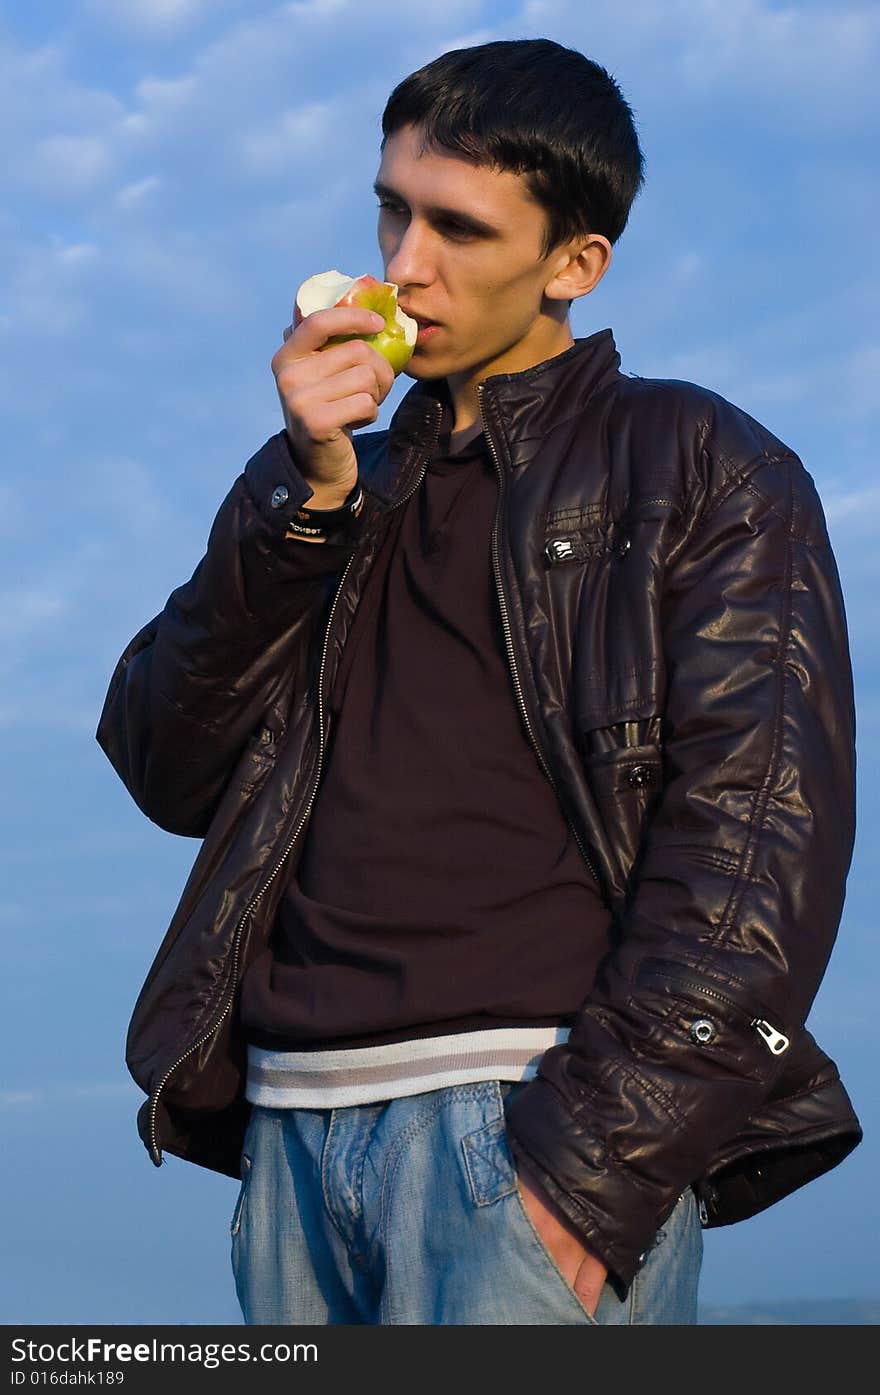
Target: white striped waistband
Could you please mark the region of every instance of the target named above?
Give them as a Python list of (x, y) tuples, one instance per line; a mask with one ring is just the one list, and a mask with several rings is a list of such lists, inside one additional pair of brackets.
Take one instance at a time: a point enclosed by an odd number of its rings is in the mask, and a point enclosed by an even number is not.
[(331, 1107), (366, 1104), (479, 1081), (495, 1079), (514, 1081), (531, 1079), (536, 1074), (540, 1058), (549, 1047), (566, 1042), (571, 1029), (551, 1027), (487, 1029), (357, 1048), (307, 1051), (273, 1051), (249, 1044), (245, 1096), (250, 1103), (270, 1108)]

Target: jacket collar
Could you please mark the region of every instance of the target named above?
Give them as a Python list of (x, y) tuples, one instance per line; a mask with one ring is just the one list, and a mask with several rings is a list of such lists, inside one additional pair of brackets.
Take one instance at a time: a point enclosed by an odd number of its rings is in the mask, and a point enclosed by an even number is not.
[[(516, 373), (491, 375), (479, 388), (485, 430), (502, 465), (512, 470), (528, 465), (538, 453), (549, 432), (580, 413), (592, 397), (619, 376), (620, 357), (610, 328), (574, 342), (565, 352)], [(373, 492), (390, 504), (396, 502), (415, 481), (436, 440), (444, 410), (449, 406), (450, 396), (446, 378), (417, 380), (398, 407), (388, 429), (387, 447), (369, 484)]]

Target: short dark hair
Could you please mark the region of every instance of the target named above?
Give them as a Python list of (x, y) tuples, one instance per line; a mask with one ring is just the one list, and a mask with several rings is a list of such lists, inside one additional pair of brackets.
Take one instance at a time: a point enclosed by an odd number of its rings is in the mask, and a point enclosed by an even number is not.
[(422, 149), (443, 148), (479, 163), (526, 176), (527, 189), (548, 215), (543, 254), (580, 234), (595, 231), (615, 243), (625, 228), (631, 206), (644, 181), (644, 162), (632, 111), (615, 80), (605, 69), (576, 50), (566, 48), (548, 39), (501, 40), (445, 53), (402, 80), (391, 93), (382, 116), (383, 150), (388, 137), (410, 123), (422, 128)]

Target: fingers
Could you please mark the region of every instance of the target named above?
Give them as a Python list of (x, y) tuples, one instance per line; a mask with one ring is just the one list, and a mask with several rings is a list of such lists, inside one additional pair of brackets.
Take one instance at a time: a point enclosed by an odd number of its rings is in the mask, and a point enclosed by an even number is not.
[(325, 401), (334, 402), (354, 394), (369, 393), (379, 406), (385, 394), (376, 372), (372, 364), (360, 364), (334, 374), (323, 382), (323, 396)]
[(592, 1316), (598, 1303), (607, 1275), (607, 1270), (601, 1262), (588, 1253), (579, 1264), (573, 1283), (574, 1291), (582, 1304)]
[(394, 372), (387, 360), (374, 348), (360, 339), (354, 339), (341, 344), (331, 345), (304, 357), (294, 350), (294, 341), (298, 332), (289, 328), (284, 346), (276, 352), (272, 360), (272, 368), (281, 394), (291, 392), (301, 397), (314, 388), (319, 388), (326, 400), (336, 400), (341, 394), (335, 382), (336, 377), (346, 377), (347, 372), (357, 369), (362, 373), (356, 387), (376, 392), (376, 401), (381, 403), (390, 391), (394, 381)]
[(581, 1303), (592, 1316), (607, 1275), (607, 1270), (601, 1261), (588, 1251), (579, 1234), (574, 1231), (569, 1220), (555, 1206), (530, 1184), (528, 1168), (519, 1163), (518, 1182), (524, 1206), (540, 1238)]
[(337, 306), (308, 315), (295, 328), (291, 337), (297, 340), (297, 352), (310, 353), (322, 349), (329, 339), (341, 335), (365, 335), (374, 334), (384, 327), (384, 318), (376, 312), (357, 307)]
[(316, 404), (308, 417), (308, 431), (310, 439), (317, 444), (333, 440), (343, 428), (355, 429), (373, 422), (378, 418), (379, 408), (372, 394), (363, 392), (344, 397), (330, 403)]
[(335, 402), (354, 394), (369, 393), (378, 407), (390, 389), (381, 366), (370, 360), (366, 362), (356, 362), (328, 373), (301, 361), (295, 361), (276, 372), (277, 388), (282, 399), (301, 416), (308, 415), (315, 405)]
[(286, 348), (280, 349), (272, 363), (279, 395), (288, 425), (298, 437), (316, 442), (324, 441), (343, 424), (354, 428), (369, 424), (378, 419), (379, 407), (390, 391), (395, 377), (388, 361), (362, 339), (352, 339), (342, 345), (334, 345), (302, 359), (296, 356), (285, 359)]

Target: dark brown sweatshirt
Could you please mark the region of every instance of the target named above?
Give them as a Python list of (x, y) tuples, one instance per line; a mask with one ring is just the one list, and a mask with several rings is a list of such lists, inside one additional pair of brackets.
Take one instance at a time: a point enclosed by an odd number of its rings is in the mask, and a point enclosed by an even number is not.
[(492, 1027), (566, 1025), (590, 991), (598, 963), (609, 947), (610, 917), (522, 726), (508, 664), (491, 558), (491, 536), (498, 494), (496, 473), (481, 433), (454, 454), (448, 408), (436, 451), (420, 487), (400, 509), (366, 585), (332, 693), (331, 737), (323, 777), (297, 869), (281, 902), (272, 946), (250, 967), (242, 986), (241, 1013), (249, 1042), (274, 1050), (362, 1046)]

